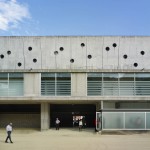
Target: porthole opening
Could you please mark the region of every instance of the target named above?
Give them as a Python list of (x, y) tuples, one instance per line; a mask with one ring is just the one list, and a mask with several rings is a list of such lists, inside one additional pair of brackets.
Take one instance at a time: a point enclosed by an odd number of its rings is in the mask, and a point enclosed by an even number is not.
[(32, 47), (28, 47), (28, 50), (31, 51), (32, 49)]
[(108, 51), (111, 49), (108, 47), (105, 48), (107, 52)]
[(81, 47), (84, 47), (86, 45), (83, 43), (81, 43)]
[(73, 63), (74, 63), (74, 59), (70, 59), (70, 62)]
[(113, 47), (117, 47), (117, 44), (115, 43), (113, 43)]
[(88, 58), (91, 59), (92, 57), (92, 55), (88, 55)]
[(11, 53), (11, 51), (7, 51), (7, 54), (10, 55)]
[(122, 56), (124, 57), (122, 58), (127, 59), (128, 56), (126, 54)]
[(37, 61), (36, 57), (35, 59), (34, 57), (33, 62), (36, 63)]
[(137, 67), (138, 65), (138, 63), (134, 63), (134, 67)]
[(60, 51), (63, 51), (65, 49), (62, 47), (60, 47)]
[(18, 66), (20, 67), (22, 65), (19, 61)]
[(141, 55), (144, 55), (146, 53), (143, 51), (141, 51)]
[(2, 60), (4, 57), (4, 55), (2, 54), (0, 56)]
[(55, 51), (54, 54), (57, 55), (58, 53), (58, 51)]

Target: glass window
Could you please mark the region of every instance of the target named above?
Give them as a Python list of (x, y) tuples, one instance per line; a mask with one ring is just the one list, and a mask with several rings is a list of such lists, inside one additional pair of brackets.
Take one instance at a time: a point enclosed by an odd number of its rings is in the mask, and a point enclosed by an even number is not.
[(42, 73), (41, 78), (41, 95), (49, 95), (54, 96), (55, 94), (55, 86), (56, 88), (55, 83), (55, 73)]
[(63, 96), (71, 95), (71, 77), (70, 73), (57, 73), (56, 86), (56, 95), (58, 96), (60, 96), (65, 95)]
[(87, 95), (90, 96), (99, 96), (104, 95), (109, 96), (130, 96), (150, 95), (150, 73), (88, 73), (87, 78)]
[(134, 95), (134, 85), (135, 87), (134, 82), (134, 73), (119, 73), (119, 95), (124, 96), (130, 95)]
[(23, 94), (23, 86), (24, 88), (23, 81), (23, 74), (21, 73), (0, 73), (0, 96), (22, 96)]
[(90, 96), (98, 95), (102, 95), (102, 73), (89, 73), (87, 79), (87, 90), (88, 88), (87, 94)]
[(54, 96), (66, 96), (71, 95), (71, 74), (69, 73), (42, 73), (41, 76), (41, 95)]
[(150, 95), (150, 74), (148, 73), (138, 73), (136, 74), (135, 75), (135, 94), (138, 95)]
[(115, 112), (117, 113), (113, 112), (104, 112), (102, 116), (103, 116), (103, 120), (102, 121), (103, 125), (103, 129), (123, 129), (124, 127), (123, 113), (121, 112)]
[(103, 76), (103, 95), (115, 95), (113, 96), (119, 95), (119, 90), (118, 77), (118, 73), (104, 73)]
[(10, 73), (9, 76), (9, 95), (14, 96), (18, 96), (21, 95), (19, 96), (23, 95), (23, 74), (21, 73)]

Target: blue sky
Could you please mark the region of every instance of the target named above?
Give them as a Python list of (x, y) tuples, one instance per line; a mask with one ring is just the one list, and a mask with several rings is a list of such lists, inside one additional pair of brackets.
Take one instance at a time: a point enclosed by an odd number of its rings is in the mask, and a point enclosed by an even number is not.
[(90, 35), (88, 36), (101, 35), (120, 35), (131, 36), (135, 35), (150, 36), (150, 0), (0, 0), (0, 35), (3, 36), (58, 36), (64, 36), (79, 35), (83, 36)]

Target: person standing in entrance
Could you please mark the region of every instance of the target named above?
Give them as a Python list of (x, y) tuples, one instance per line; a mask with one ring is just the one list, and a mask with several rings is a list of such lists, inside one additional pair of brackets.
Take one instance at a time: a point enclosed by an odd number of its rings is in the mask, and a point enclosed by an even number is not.
[(79, 131), (81, 131), (82, 130), (83, 122), (81, 118), (79, 121)]
[(57, 117), (55, 123), (56, 127), (56, 130), (59, 130), (60, 121)]
[(8, 138), (10, 141), (10, 143), (13, 143), (11, 139), (11, 133), (13, 129), (12, 128), (12, 123), (9, 123), (6, 127), (7, 135), (7, 139), (6, 137), (5, 143), (8, 143)]

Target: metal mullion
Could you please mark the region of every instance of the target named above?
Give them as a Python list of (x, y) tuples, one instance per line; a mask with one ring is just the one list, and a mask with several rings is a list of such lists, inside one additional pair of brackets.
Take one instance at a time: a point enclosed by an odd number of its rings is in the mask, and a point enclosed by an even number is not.
[(57, 73), (55, 73), (55, 97), (57, 93)]
[(118, 94), (120, 97), (120, 74), (118, 72), (118, 89), (119, 87), (118, 91), (119, 93)]
[(104, 86), (103, 83), (104, 85), (103, 80), (103, 72), (102, 74), (102, 97), (104, 94)]
[(134, 75), (134, 96), (136, 96), (135, 85), (136, 85), (135, 82), (136, 82), (135, 79), (135, 72)]
[(8, 85), (7, 96), (9, 96), (9, 72), (7, 78), (8, 82)]

